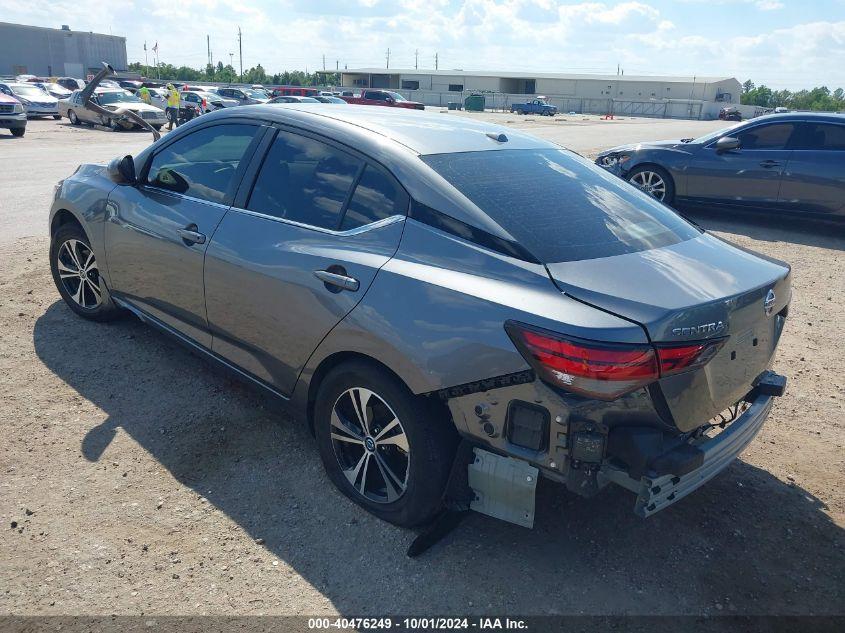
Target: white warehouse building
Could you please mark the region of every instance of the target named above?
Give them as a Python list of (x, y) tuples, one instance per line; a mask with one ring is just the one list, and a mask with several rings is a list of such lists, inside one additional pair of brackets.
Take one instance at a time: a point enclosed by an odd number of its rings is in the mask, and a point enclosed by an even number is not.
[(359, 68), (340, 71), (342, 85), (353, 89), (380, 88), (395, 90), (427, 105), (446, 105), (448, 101), (460, 101), (461, 94), (488, 93), (488, 107), (506, 107), (513, 102), (526, 99), (525, 95), (544, 95), (564, 111), (605, 113), (609, 112), (690, 118), (712, 118), (724, 105), (739, 104), (742, 84), (734, 77), (726, 77), (604, 75), (553, 73)]

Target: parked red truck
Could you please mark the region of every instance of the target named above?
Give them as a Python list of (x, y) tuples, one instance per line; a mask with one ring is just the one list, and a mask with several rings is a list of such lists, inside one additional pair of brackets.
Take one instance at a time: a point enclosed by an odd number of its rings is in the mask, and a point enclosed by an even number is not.
[(405, 108), (422, 110), (425, 108), (424, 104), (407, 100), (401, 95), (395, 92), (384, 90), (364, 89), (359, 96), (343, 96), (339, 97), (351, 104), (370, 105)]

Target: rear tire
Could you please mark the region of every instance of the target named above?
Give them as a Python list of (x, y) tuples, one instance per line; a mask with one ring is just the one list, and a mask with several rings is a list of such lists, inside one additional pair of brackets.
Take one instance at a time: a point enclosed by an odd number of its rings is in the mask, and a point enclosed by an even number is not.
[(122, 312), (114, 303), (99, 273), (98, 264), (86, 235), (79, 225), (71, 223), (61, 226), (52, 237), (49, 254), (51, 271), (55, 285), (67, 305), (79, 316), (94, 321), (109, 321), (119, 317)]
[(56, 120), (60, 120), (62, 118), (61, 115), (53, 115), (53, 119)]
[(68, 113), (68, 117), (72, 125), (76, 125), (76, 126), (80, 125), (81, 122), (76, 113), (72, 110), (71, 109)]
[[(343, 494), (379, 518), (401, 526), (409, 527), (428, 521), (439, 512), (458, 440), (457, 432), (447, 413), (424, 398), (413, 395), (401, 381), (377, 365), (361, 361), (352, 361), (338, 366), (326, 376), (319, 388), (314, 414), (315, 433), (321, 458), (331, 480)], [(360, 414), (361, 409), (364, 413), (363, 423)]]
[(13, 136), (18, 137), (23, 137), (25, 133), (25, 127), (21, 127), (23, 128), (11, 128), (10, 131)]

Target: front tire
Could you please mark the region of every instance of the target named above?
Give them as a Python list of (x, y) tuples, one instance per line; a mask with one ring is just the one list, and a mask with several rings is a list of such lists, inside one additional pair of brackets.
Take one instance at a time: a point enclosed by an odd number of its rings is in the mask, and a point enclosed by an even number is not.
[(377, 517), (407, 528), (432, 519), (441, 508), (443, 495), (457, 444), (457, 434), (446, 410), (435, 406), (425, 398), (413, 395), (395, 376), (375, 365), (359, 361), (341, 364), (327, 375), (320, 386), (314, 412), (315, 433), (321, 458), (331, 480), (345, 495)]
[(99, 266), (88, 239), (81, 227), (75, 224), (65, 224), (57, 230), (51, 241), (49, 257), (52, 276), (59, 293), (70, 308), (81, 317), (95, 321), (110, 321), (120, 316), (121, 310), (114, 304), (106, 287), (100, 276)]
[(62, 118), (61, 115), (53, 115), (53, 119), (56, 120), (60, 120)]
[(68, 114), (68, 118), (69, 118), (71, 124), (76, 126), (80, 125), (81, 122), (76, 113), (72, 110), (70, 110)]
[(18, 137), (23, 137), (25, 133), (25, 127), (22, 127), (18, 128), (11, 128), (10, 131), (13, 136)]
[(670, 206), (674, 200), (675, 192), (673, 180), (666, 170), (655, 165), (644, 165), (636, 167), (629, 172), (627, 176), (628, 182), (658, 200)]

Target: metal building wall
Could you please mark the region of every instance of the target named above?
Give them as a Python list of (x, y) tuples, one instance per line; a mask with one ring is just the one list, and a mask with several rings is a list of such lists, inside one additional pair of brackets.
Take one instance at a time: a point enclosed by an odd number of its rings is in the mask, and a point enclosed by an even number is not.
[(126, 41), (124, 37), (93, 33), (19, 25), (0, 22), (0, 75), (32, 74), (43, 76), (70, 76), (84, 79), (85, 75), (99, 70), (102, 61), (107, 61), (117, 70), (125, 70), (127, 66)]

